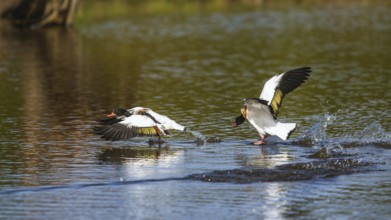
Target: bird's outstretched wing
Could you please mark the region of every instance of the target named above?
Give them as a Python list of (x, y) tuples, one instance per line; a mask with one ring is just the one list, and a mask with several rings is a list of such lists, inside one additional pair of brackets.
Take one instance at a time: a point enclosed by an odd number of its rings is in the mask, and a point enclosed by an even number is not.
[(149, 116), (152, 120), (160, 124), (164, 129), (164, 130), (168, 130), (175, 129), (173, 130), (185, 131), (186, 129), (185, 127), (179, 124), (173, 120), (166, 116), (159, 114), (155, 112), (150, 109), (148, 109), (145, 114), (145, 115)]
[(116, 123), (104, 121), (101, 125), (95, 128), (95, 132), (100, 135), (105, 139), (115, 141), (119, 140), (123, 140), (139, 136), (151, 136), (166, 135), (165, 131), (153, 120), (149, 117), (145, 115), (134, 115), (124, 118), (123, 120)]
[(271, 110), (274, 117), (277, 117), (282, 101), (286, 94), (292, 91), (298, 87), (307, 80), (311, 71), (311, 67), (301, 67), (303, 68), (294, 69), (281, 74), (276, 75), (270, 79), (265, 83), (259, 98), (266, 101), (270, 107)]

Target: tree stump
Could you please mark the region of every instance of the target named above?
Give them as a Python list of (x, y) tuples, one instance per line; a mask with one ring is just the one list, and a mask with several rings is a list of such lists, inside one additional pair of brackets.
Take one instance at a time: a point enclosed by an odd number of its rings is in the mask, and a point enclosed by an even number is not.
[(68, 26), (73, 24), (73, 20), (76, 8), (78, 4), (79, 0), (20, 0), (19, 3), (7, 9), (2, 13), (1, 17), (10, 21), (12, 25), (19, 27), (39, 28), (52, 25)]

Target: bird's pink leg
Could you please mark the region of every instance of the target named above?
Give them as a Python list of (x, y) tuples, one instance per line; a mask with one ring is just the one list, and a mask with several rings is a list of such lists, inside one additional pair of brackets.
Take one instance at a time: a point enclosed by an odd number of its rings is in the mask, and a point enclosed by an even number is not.
[(256, 145), (264, 145), (265, 144), (265, 140), (261, 138), (262, 139), (260, 139), (252, 144)]
[(260, 139), (252, 144), (257, 145), (262, 145), (266, 144), (265, 139), (270, 136), (268, 134), (264, 135), (261, 135), (260, 133)]

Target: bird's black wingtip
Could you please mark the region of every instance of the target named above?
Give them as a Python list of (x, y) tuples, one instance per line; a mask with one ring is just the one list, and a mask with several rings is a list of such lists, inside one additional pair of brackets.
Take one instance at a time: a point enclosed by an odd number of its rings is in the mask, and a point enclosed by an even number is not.
[(308, 66), (304, 66), (306, 67), (302, 67), (295, 69), (288, 71), (290, 72), (297, 72), (310, 73), (312, 72), (312, 68)]
[(290, 137), (296, 129), (296, 125), (288, 134), (287, 137), (288, 140)]

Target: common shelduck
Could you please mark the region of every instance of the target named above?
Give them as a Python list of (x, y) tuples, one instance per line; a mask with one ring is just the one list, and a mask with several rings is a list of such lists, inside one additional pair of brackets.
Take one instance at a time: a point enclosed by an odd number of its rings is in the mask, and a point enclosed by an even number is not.
[(281, 74), (276, 75), (270, 79), (265, 83), (259, 98), (247, 98), (243, 100), (243, 105), (241, 109), (241, 115), (236, 118), (233, 127), (236, 127), (241, 124), (247, 119), (250, 123), (256, 129), (260, 136), (260, 139), (253, 144), (257, 145), (265, 144), (265, 139), (269, 136), (273, 135), (277, 136), (283, 140), (287, 140), (296, 128), (296, 123), (282, 123), (277, 120), (278, 113), (282, 103), (283, 97), (298, 87), (307, 80), (311, 71), (311, 67), (303, 67), (297, 69), (291, 70)]
[(169, 135), (169, 130), (174, 130), (185, 131), (186, 128), (168, 117), (157, 113), (148, 108), (140, 107), (135, 107), (127, 110), (120, 108), (114, 109), (111, 114), (107, 115), (110, 118), (104, 119), (99, 121), (100, 125), (95, 128), (96, 133), (102, 136), (102, 138), (113, 141), (129, 139), (134, 137), (143, 136), (158, 136), (160, 142), (160, 137)]

